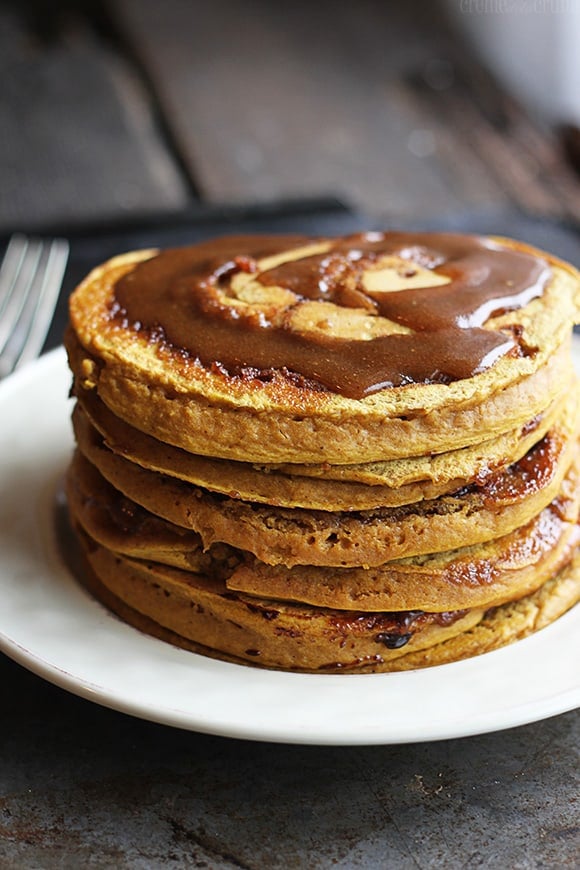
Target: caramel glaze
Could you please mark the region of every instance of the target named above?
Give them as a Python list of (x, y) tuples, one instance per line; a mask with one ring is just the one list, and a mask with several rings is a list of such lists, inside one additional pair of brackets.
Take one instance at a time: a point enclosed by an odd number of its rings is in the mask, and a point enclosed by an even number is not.
[(572, 500), (562, 497), (554, 500), (536, 519), (521, 530), (521, 534), (516, 538), (503, 558), (500, 566), (493, 560), (481, 560), (459, 559), (449, 564), (445, 572), (445, 577), (449, 582), (461, 587), (478, 587), (495, 583), (499, 573), (509, 565), (526, 565), (535, 560), (541, 560), (560, 544), (566, 529), (572, 531), (562, 553), (562, 559), (567, 562), (580, 542), (580, 528), (571, 515), (578, 510)]
[(376, 642), (382, 644), (390, 649), (398, 648), (406, 644), (417, 631), (428, 625), (438, 625), (444, 627), (452, 624), (467, 614), (468, 610), (461, 610), (433, 613), (429, 613), (419, 610), (396, 612), (364, 613), (334, 612), (330, 620), (341, 633), (351, 634), (361, 630), (363, 633), (376, 631), (374, 638)]
[[(508, 248), (487, 238), (454, 234), (372, 233), (335, 239), (326, 253), (287, 262), (260, 274), (258, 260), (320, 241), (300, 236), (256, 236), (228, 237), (186, 248), (167, 250), (141, 263), (117, 282), (110, 313), (114, 321), (144, 333), (152, 341), (227, 374), (251, 380), (272, 380), (277, 372), (306, 381), (311, 388), (327, 389), (357, 400), (385, 388), (414, 383), (448, 383), (475, 375), (492, 366), (500, 357), (535, 352), (526, 346), (517, 329), (502, 332), (482, 328), (489, 318), (520, 308), (542, 294), (551, 273), (548, 263), (522, 250)], [(382, 316), (413, 330), (412, 334), (394, 334), (367, 340), (351, 340), (320, 333), (306, 335), (292, 329), (279, 317), (276, 323), (262, 312), (243, 313), (226, 303), (220, 294), (236, 272), (250, 272), (261, 285), (283, 287), (295, 294), (297, 300), (320, 300)], [(386, 255), (408, 260), (410, 276), (415, 263), (451, 280), (446, 285), (387, 292), (369, 292), (363, 288), (362, 273)]]
[(564, 440), (557, 430), (549, 432), (517, 462), (486, 479), (481, 483), (470, 484), (466, 489), (478, 491), (482, 494), (486, 506), (493, 507), (522, 500), (547, 486), (553, 478), (565, 446)]

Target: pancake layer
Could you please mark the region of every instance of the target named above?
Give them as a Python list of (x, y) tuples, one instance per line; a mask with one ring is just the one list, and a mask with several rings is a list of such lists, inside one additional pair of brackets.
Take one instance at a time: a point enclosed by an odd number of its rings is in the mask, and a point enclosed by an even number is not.
[(107, 447), (114, 453), (146, 469), (163, 473), (211, 491), (248, 501), (283, 507), (301, 507), (328, 511), (351, 510), (367, 510), (379, 507), (394, 507), (434, 498), (461, 488), (476, 479), (481, 482), (496, 472), (517, 461), (546, 434), (562, 412), (564, 404), (571, 406), (577, 399), (571, 381), (564, 397), (554, 402), (545, 413), (529, 421), (524, 426), (482, 444), (438, 455), (351, 466), (316, 465), (262, 466), (198, 456), (155, 440), (116, 417), (94, 394), (82, 394), (73, 415), (76, 428), (86, 425), (83, 421), (84, 414), (102, 436)]
[(472, 485), (456, 493), (398, 508), (383, 508), (362, 512), (330, 512), (299, 509), (280, 509), (216, 495), (173, 478), (148, 471), (111, 453), (93, 428), (83, 431), (77, 419), (76, 434), (80, 450), (116, 488), (151, 512), (175, 524), (199, 532), (205, 548), (219, 541), (241, 549), (247, 549), (263, 562), (274, 565), (376, 566), (393, 559), (447, 550), (483, 542), (524, 524), (555, 498), (575, 452), (576, 412), (565, 416), (517, 463), (490, 477), (481, 485)]
[(258, 597), (344, 609), (374, 612), (416, 609), (439, 612), (446, 610), (496, 606), (532, 592), (569, 560), (579, 538), (578, 520), (580, 496), (578, 459), (574, 464), (558, 497), (529, 523), (509, 534), (484, 544), (434, 555), (391, 561), (375, 569), (300, 567), (292, 568), (266, 566), (243, 551), (217, 543), (204, 552), (199, 536), (156, 517), (115, 490), (81, 454), (76, 454), (67, 477), (67, 491), (71, 514), (76, 525), (103, 547), (133, 558), (158, 563), (220, 578), (228, 589)]
[(577, 553), (571, 562), (532, 594), (498, 608), (450, 612), (436, 615), (416, 612), (370, 614), (293, 605), (228, 593), (223, 585), (204, 576), (120, 557), (87, 541), (83, 542), (89, 570), (83, 579), (108, 606), (133, 625), (166, 639), (180, 646), (246, 664), (286, 670), (349, 673), (397, 671), (446, 663), (486, 652), (522, 638), (546, 626), (580, 601), (580, 557)]
[[(348, 250), (335, 253), (335, 275), (321, 275), (317, 298), (312, 299), (312, 281), (302, 280), (314, 247), (332, 247), (332, 240), (281, 238), (267, 244), (257, 237), (250, 282), (235, 283), (243, 268), (239, 252), (253, 247), (244, 240), (201, 246), (191, 252), (192, 269), (185, 269), (178, 254), (168, 277), (162, 264), (172, 257), (149, 251), (123, 255), (94, 270), (73, 295), (67, 345), (80, 382), (92, 387), (117, 415), (161, 440), (195, 453), (245, 461), (353, 463), (421, 455), (464, 447), (521, 425), (546, 408), (545, 397), (558, 379), (558, 350), (567, 346), (570, 325), (578, 314), (578, 278), (574, 269), (546, 254), (516, 242), (483, 241), (486, 258), (477, 267), (490, 273), (490, 297), (477, 309), (491, 314), (481, 328), (514, 338), (514, 348), (477, 373), (444, 384), (411, 382), (381, 390), (353, 399), (279, 367), (260, 368), (252, 365), (251, 350), (231, 375), (214, 355), (209, 364), (164, 339), (165, 320), (184, 290), (199, 304), (195, 311), (179, 311), (180, 315), (203, 319), (204, 326), (225, 325), (235, 319), (242, 334), (247, 323), (282, 328), (319, 351), (321, 337), (340, 342), (338, 355), (353, 351), (362, 366), (377, 331), (398, 334), (413, 330), (378, 313), (385, 297), (409, 303), (407, 322), (414, 323), (422, 293), (439, 305), (442, 279), (448, 280), (450, 290), (470, 305), (473, 288), (466, 288), (460, 273), (454, 280), (445, 273), (445, 246), (452, 237), (432, 236), (426, 240), (398, 239), (398, 262), (382, 271), (382, 283), (376, 284), (378, 257), (366, 269), (357, 267), (357, 252), (370, 244), (365, 234), (346, 240)], [(501, 276), (507, 293), (494, 304), (491, 279), (496, 259), (510, 255), (527, 259), (537, 272), (547, 268), (547, 280), (529, 300), (514, 306), (509, 272)], [(119, 295), (119, 287), (133, 287), (135, 298), (151, 294), (151, 281), (165, 292), (166, 303), (156, 313), (160, 319), (136, 328)], [(272, 269), (272, 264), (291, 264), (296, 271), (293, 287), (257, 284), (257, 280)], [(325, 287), (333, 285), (358, 293), (357, 298), (328, 302)], [(374, 243), (377, 255), (394, 247), (388, 233)], [(250, 345), (269, 332), (267, 328), (252, 331)], [(456, 349), (466, 330), (451, 329)], [(431, 332), (420, 335), (426, 346)], [(315, 367), (325, 356), (317, 352)], [(463, 312), (456, 318), (471, 321)], [(266, 247), (270, 256), (259, 256)], [(138, 292), (141, 281), (147, 292)]]

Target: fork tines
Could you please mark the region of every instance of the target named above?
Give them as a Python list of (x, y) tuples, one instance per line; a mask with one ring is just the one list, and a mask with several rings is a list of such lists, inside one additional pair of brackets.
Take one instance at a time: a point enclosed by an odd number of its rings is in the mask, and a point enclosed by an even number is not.
[(11, 237), (0, 270), (0, 378), (5, 376), (24, 363), (36, 357), (40, 352), (50, 325), (62, 283), (69, 251), (68, 241), (61, 239), (31, 239), (19, 234)]

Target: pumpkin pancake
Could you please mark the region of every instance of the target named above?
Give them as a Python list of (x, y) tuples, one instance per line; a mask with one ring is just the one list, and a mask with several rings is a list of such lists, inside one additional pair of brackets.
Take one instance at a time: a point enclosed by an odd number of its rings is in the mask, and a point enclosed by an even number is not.
[(112, 453), (94, 428), (77, 426), (76, 432), (79, 449), (117, 490), (151, 512), (173, 523), (198, 532), (206, 548), (219, 541), (250, 552), (266, 564), (373, 567), (403, 557), (446, 551), (483, 542), (505, 534), (526, 523), (556, 497), (576, 451), (577, 412), (564, 414), (546, 436), (519, 461), (480, 484), (474, 484), (454, 494), (397, 508), (383, 508), (372, 511), (332, 512), (280, 508), (254, 504), (211, 493), (171, 477), (148, 471)]
[(580, 557), (577, 552), (571, 562), (532, 594), (497, 608), (434, 614), (418, 612), (368, 614), (288, 604), (250, 598), (227, 591), (223, 584), (198, 574), (129, 559), (102, 548), (82, 533), (78, 534), (88, 567), (81, 579), (95, 595), (134, 626), (183, 647), (218, 657), (263, 667), (304, 671), (351, 673), (392, 671), (437, 665), (477, 655), (516, 641), (548, 625), (580, 600)]
[(428, 611), (497, 606), (535, 591), (569, 561), (572, 553), (580, 543), (580, 529), (578, 525), (579, 482), (576, 468), (573, 497), (559, 497), (525, 526), (492, 541), (439, 554), (392, 561), (375, 568), (330, 568), (310, 566), (269, 566), (254, 560), (241, 561), (225, 579), (228, 588), (258, 596), (310, 604), (315, 606), (366, 611), (419, 609)]
[(577, 271), (553, 257), (517, 242), (447, 234), (369, 233), (335, 240), (297, 237), (231, 238), (166, 252), (146, 251), (123, 255), (94, 270), (71, 297), (71, 328), (65, 338), (78, 392), (92, 388), (116, 415), (156, 438), (196, 454), (242, 461), (349, 464), (445, 452), (481, 442), (519, 427), (548, 408), (567, 376), (570, 326), (578, 319), (579, 289)]
[[(323, 510), (364, 510), (379, 507), (394, 507), (436, 497), (456, 490), (474, 481), (482, 481), (493, 473), (520, 459), (544, 435), (562, 412), (563, 404), (573, 405), (578, 402), (576, 384), (571, 380), (565, 398), (553, 403), (544, 415), (530, 421), (523, 427), (484, 443), (443, 454), (356, 466), (286, 466), (279, 468), (198, 456), (160, 442), (118, 418), (92, 393), (81, 394), (73, 413), (76, 428), (85, 425), (81, 417), (85, 413), (111, 451), (147, 469), (169, 475), (209, 490), (249, 501), (285, 507), (301, 507)], [(349, 473), (355, 480), (348, 480)]]
[(67, 474), (67, 492), (70, 512), (74, 523), (105, 548), (135, 558), (181, 568), (224, 580), (228, 589), (258, 597), (296, 602), (344, 610), (379, 611), (423, 610), (434, 611), (495, 606), (533, 592), (567, 562), (580, 537), (578, 518), (580, 495), (578, 459), (567, 478), (558, 497), (527, 525), (493, 541), (440, 554), (394, 561), (374, 569), (267, 566), (239, 551), (217, 544), (204, 553), (198, 535), (155, 517), (116, 491), (82, 455), (77, 452)]
[(104, 547), (135, 558), (154, 561), (195, 572), (211, 572), (220, 576), (231, 573), (232, 569), (244, 557), (241, 553), (219, 543), (205, 551), (200, 537), (194, 532), (168, 522), (154, 515), (124, 496), (108, 483), (91, 463), (76, 450), (65, 477), (65, 487), (69, 513), (75, 526), (79, 526), (92, 538)]
[(385, 661), (398, 657), (406, 645), (411, 650), (419, 650), (448, 638), (472, 626), (482, 618), (484, 611), (429, 614), (416, 612), (367, 614), (318, 608), (254, 598), (228, 591), (224, 583), (214, 578), (153, 563), (134, 560), (104, 549), (81, 533), (80, 539), (90, 566), (102, 584), (128, 605), (180, 635), (217, 650), (261, 665), (312, 669), (341, 666), (354, 660)]

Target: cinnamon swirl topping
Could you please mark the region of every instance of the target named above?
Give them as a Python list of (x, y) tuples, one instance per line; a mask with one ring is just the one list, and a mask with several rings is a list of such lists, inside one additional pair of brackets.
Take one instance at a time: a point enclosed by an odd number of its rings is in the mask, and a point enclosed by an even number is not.
[(522, 343), (519, 333), (485, 327), (490, 319), (522, 307), (542, 294), (552, 272), (544, 259), (481, 237), (450, 234), (371, 232), (338, 239), (315, 240), (299, 236), (228, 237), (186, 248), (167, 250), (141, 263), (117, 282), (110, 317), (148, 335), (151, 340), (235, 377), (269, 379), (282, 375), (302, 379), (313, 387), (359, 399), (383, 389), (413, 383), (447, 383), (471, 377), (494, 365), (502, 356), (533, 352)]

